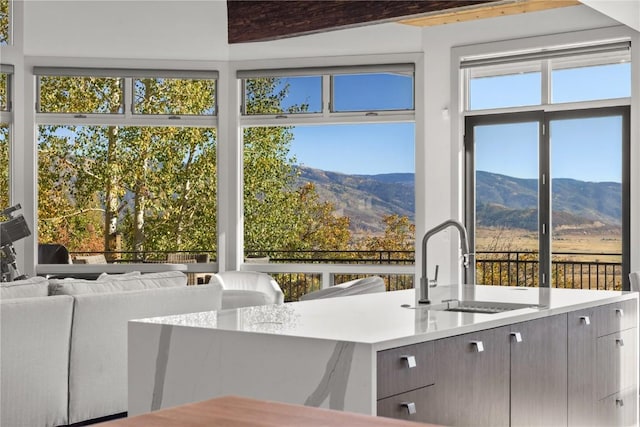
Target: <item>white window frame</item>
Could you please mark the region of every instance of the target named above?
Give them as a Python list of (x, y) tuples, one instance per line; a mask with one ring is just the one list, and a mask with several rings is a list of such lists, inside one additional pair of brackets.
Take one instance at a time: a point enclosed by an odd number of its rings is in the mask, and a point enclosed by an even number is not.
[[(189, 79), (198, 76), (207, 76), (207, 78), (216, 80), (216, 89), (218, 77), (217, 71), (197, 70), (120, 69), (94, 68), (34, 67), (34, 74), (36, 78), (36, 125), (110, 125), (155, 127), (168, 126), (191, 127), (217, 127), (218, 123), (217, 114), (219, 110), (217, 93), (216, 98), (215, 109), (216, 115), (181, 115), (177, 114), (165, 115), (157, 115), (133, 113), (133, 83), (135, 79), (160, 77)], [(118, 77), (123, 79), (122, 89), (123, 93), (123, 113), (51, 113), (39, 111), (40, 86), (38, 75), (76, 77), (89, 77), (93, 76), (106, 77)]]
[[(625, 27), (619, 26), (602, 29), (579, 31), (565, 34), (541, 36), (523, 39), (456, 47), (452, 48), (451, 65), (452, 73), (458, 72), (458, 79), (452, 78), (451, 94), (453, 115), (452, 126), (452, 138), (458, 138), (458, 144), (464, 148), (464, 137), (465, 117), (535, 111), (552, 112), (593, 109), (607, 107), (631, 106), (631, 159), (638, 158), (634, 151), (634, 141), (640, 141), (640, 132), (634, 124), (634, 110), (638, 110), (638, 87), (634, 87), (634, 75), (632, 71), (631, 97), (550, 104), (551, 58), (542, 61), (542, 102), (538, 105), (477, 110), (469, 110), (469, 71), (460, 65), (471, 58), (498, 59), (504, 56), (511, 56), (515, 59), (541, 59), (554, 50), (558, 51), (560, 56), (564, 56), (573, 49), (577, 52), (584, 51), (596, 51), (598, 46), (604, 46), (603, 52), (612, 51), (606, 47), (619, 48), (621, 44), (628, 44), (632, 61), (639, 62), (638, 37), (631, 35)], [(456, 172), (458, 183), (465, 183), (466, 168), (463, 159), (459, 158), (453, 168)], [(473, 208), (465, 205), (468, 190), (461, 184), (462, 191), (455, 203), (460, 213)], [(628, 256), (630, 269), (634, 270), (634, 260), (640, 259), (636, 248), (632, 244)], [(633, 201), (635, 191), (632, 184), (629, 211), (631, 217), (637, 217), (637, 202)], [(629, 228), (629, 241), (637, 241), (638, 235), (637, 227), (632, 223)], [(632, 161), (630, 182), (633, 184), (635, 172)], [(504, 67), (510, 67), (507, 60)]]
[[(178, 78), (199, 75), (216, 76), (216, 91), (219, 87), (217, 70), (221, 65), (217, 63), (194, 63), (194, 68), (184, 69), (176, 69), (163, 66), (164, 62), (148, 64), (142, 63), (140, 68), (134, 67), (128, 68), (96, 67), (94, 63), (89, 67), (84, 67), (82, 63), (78, 68), (69, 67), (63, 64), (74, 60), (59, 58), (59, 65), (40, 65), (36, 59), (32, 67), (34, 80), (33, 91), (34, 136), (33, 145), (35, 158), (37, 158), (37, 128), (42, 125), (79, 126), (120, 126), (143, 127), (205, 127), (216, 128), (219, 152), (220, 138), (218, 125), (219, 97), (216, 93), (215, 115), (200, 116), (188, 115), (145, 115), (132, 113), (133, 89), (133, 77), (168, 77)], [(58, 69), (65, 73), (74, 70), (95, 70), (97, 74), (124, 73), (123, 94), (124, 112), (120, 114), (111, 114), (43, 113), (39, 112), (35, 103), (39, 100), (37, 77), (36, 72), (50, 71)], [(53, 266), (49, 268), (39, 266), (36, 257), (33, 261), (36, 274), (61, 274), (67, 272), (75, 274), (98, 273), (104, 271), (104, 266), (96, 265), (83, 265)], [(170, 264), (144, 264), (128, 263), (110, 267), (109, 271), (118, 272), (141, 271), (162, 271), (176, 268)], [(218, 271), (220, 256), (219, 247), (217, 261), (199, 264), (184, 264), (183, 272), (190, 273), (212, 273)], [(33, 180), (34, 204), (33, 250), (37, 255), (37, 165)], [(87, 77), (85, 71), (77, 77)]]
[[(267, 264), (244, 263), (244, 228), (242, 210), (243, 202), (242, 179), (244, 164), (242, 132), (244, 128), (263, 126), (327, 125), (342, 124), (393, 123), (411, 122), (415, 124), (414, 150), (416, 162), (421, 158), (424, 147), (423, 137), (424, 101), (418, 94), (423, 94), (424, 54), (399, 54), (379, 56), (375, 55), (353, 58), (321, 58), (274, 61), (251, 61), (235, 63), (236, 69), (229, 72), (235, 78), (237, 91), (237, 113), (238, 132), (234, 136), (237, 140), (234, 153), (229, 153), (238, 169), (229, 185), (236, 188), (236, 198), (228, 202), (231, 217), (240, 218), (240, 223), (227, 235), (227, 241), (235, 243), (231, 248), (228, 258), (221, 268), (274, 273), (316, 273), (322, 275), (322, 289), (332, 285), (334, 274), (415, 274), (418, 262), (413, 265), (362, 265), (289, 263)], [(332, 70), (356, 70), (363, 73), (367, 70), (381, 72), (385, 70), (385, 64), (410, 64), (414, 67), (413, 90), (414, 110), (368, 112), (364, 111), (335, 113), (330, 111), (329, 103), (331, 87), (330, 78)], [(287, 69), (291, 73), (305, 73), (300, 75), (309, 75), (310, 69), (323, 76), (323, 113), (262, 115), (243, 115), (243, 104), (245, 99), (243, 77), (264, 77), (267, 72), (276, 77), (287, 77), (283, 74)], [(416, 207), (416, 230), (422, 211), (420, 200), (424, 191), (424, 184), (416, 177), (415, 187)], [(309, 64), (307, 68), (299, 68), (301, 62)], [(415, 252), (417, 257), (419, 253), (417, 242)], [(331, 61), (335, 62), (330, 66), (325, 65)]]
[[(279, 126), (313, 124), (377, 123), (392, 122), (415, 122), (416, 98), (416, 63), (382, 63), (366, 65), (344, 65), (320, 67), (290, 68), (242, 69), (237, 71), (237, 77), (240, 82), (241, 94), (241, 127), (268, 126)], [(381, 110), (334, 112), (332, 107), (333, 101), (333, 76), (341, 74), (371, 74), (373, 73), (411, 73), (413, 77), (413, 86), (412, 101), (414, 108), (410, 110)], [(322, 78), (321, 112), (307, 113), (287, 113), (258, 115), (244, 114), (245, 90), (244, 80), (248, 78), (273, 77), (293, 77), (318, 76)]]

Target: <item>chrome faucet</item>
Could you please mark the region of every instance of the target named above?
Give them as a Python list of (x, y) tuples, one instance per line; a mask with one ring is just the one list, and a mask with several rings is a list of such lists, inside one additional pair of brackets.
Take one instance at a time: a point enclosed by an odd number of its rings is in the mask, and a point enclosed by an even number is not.
[[(468, 277), (469, 259), (471, 255), (469, 248), (467, 231), (461, 222), (454, 220), (448, 220), (424, 233), (425, 234), (422, 241), (422, 273), (420, 281), (420, 296), (419, 303), (424, 304), (430, 304), (429, 295), (429, 287), (435, 287), (438, 283), (435, 281), (430, 281), (427, 276), (427, 244), (429, 239), (434, 235), (447, 228), (452, 226), (458, 229), (460, 237), (460, 243), (463, 259), (463, 266), (465, 269), (464, 279), (466, 284)], [(437, 281), (437, 275), (438, 267), (436, 267), (436, 279)]]

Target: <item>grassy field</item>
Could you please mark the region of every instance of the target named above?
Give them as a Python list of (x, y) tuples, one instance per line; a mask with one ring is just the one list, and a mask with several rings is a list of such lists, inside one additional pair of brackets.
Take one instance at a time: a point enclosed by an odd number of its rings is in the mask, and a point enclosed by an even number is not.
[[(551, 286), (574, 288), (620, 290), (622, 285), (621, 253), (622, 249), (621, 235), (619, 229), (601, 226), (597, 227), (567, 228), (554, 230), (554, 238), (552, 242), (552, 271)], [(478, 283), (509, 286), (537, 286), (537, 254), (520, 254), (516, 256), (515, 252), (537, 251), (538, 247), (537, 233), (527, 230), (482, 228), (477, 230), (476, 239), (477, 279)], [(481, 254), (482, 251), (510, 252), (510, 254)]]
[[(621, 231), (611, 227), (582, 227), (582, 228), (554, 230), (554, 238), (552, 242), (552, 251), (556, 253), (569, 252), (578, 252), (582, 255), (557, 255), (561, 258), (576, 261), (583, 261), (618, 262), (622, 261), (620, 255), (609, 256), (599, 255), (605, 253), (620, 254), (622, 250)], [(528, 230), (514, 229), (500, 229), (478, 228), (476, 235), (476, 251), (536, 251), (538, 247), (538, 238), (537, 233)]]

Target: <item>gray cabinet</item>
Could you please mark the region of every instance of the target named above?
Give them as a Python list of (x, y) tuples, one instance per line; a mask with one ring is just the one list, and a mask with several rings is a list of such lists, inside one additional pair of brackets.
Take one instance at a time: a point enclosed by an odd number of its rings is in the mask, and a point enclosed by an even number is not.
[(433, 412), (435, 375), (434, 371), (434, 342), (426, 342), (378, 352), (377, 357), (377, 415), (387, 417), (423, 422), (427, 422)]
[(472, 426), (509, 426), (509, 347), (508, 328), (496, 328), (443, 339), (436, 341), (435, 351), (436, 363), (437, 410), (428, 421), (438, 424)]
[(569, 427), (596, 427), (631, 426), (636, 424), (637, 375), (636, 345), (637, 337), (637, 300), (629, 300), (569, 313), (568, 320), (568, 423)]
[(595, 388), (597, 402), (593, 404), (596, 409), (595, 418), (599, 426), (636, 426), (638, 390), (637, 379), (638, 371), (637, 348), (637, 300), (628, 300), (598, 307), (595, 313), (597, 328), (595, 367), (596, 375)]
[(596, 309), (592, 308), (568, 313), (568, 389), (567, 393), (568, 421), (568, 427), (590, 427), (597, 426), (595, 401), (597, 403), (596, 382), (596, 342), (597, 334), (594, 314)]
[(567, 421), (567, 316), (563, 314), (511, 325), (509, 330), (510, 338), (510, 369), (511, 387), (510, 398), (511, 426), (543, 426), (566, 425)]
[(436, 396), (436, 388), (433, 384), (418, 389), (395, 395), (377, 401), (377, 415), (380, 416), (419, 422), (429, 422), (433, 416), (434, 408), (434, 400)]
[(571, 427), (630, 426), (636, 424), (638, 391), (637, 332), (637, 300), (634, 299), (456, 336), (379, 352), (377, 362), (377, 407), (378, 415), (453, 426), (554, 426), (567, 425)]

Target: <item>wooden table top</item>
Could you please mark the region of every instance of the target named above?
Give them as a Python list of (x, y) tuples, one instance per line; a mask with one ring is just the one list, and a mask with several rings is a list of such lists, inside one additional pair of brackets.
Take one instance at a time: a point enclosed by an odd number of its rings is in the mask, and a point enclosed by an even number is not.
[(425, 424), (319, 408), (231, 396), (226, 396), (200, 402), (178, 406), (149, 413), (99, 424), (105, 427), (211, 427), (217, 426), (234, 427), (328, 427), (332, 426), (341, 427), (402, 427), (435, 426), (431, 424)]

